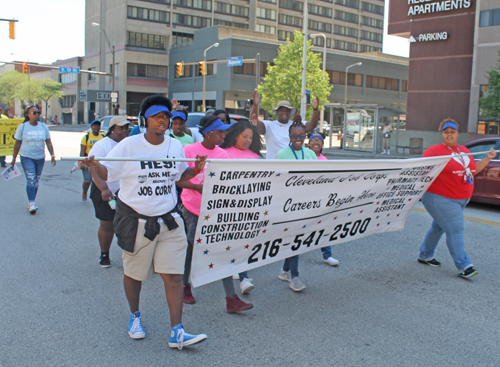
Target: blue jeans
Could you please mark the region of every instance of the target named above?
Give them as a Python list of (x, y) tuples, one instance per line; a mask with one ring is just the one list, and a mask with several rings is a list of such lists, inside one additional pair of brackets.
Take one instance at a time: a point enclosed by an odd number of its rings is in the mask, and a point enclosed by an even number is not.
[(30, 202), (35, 200), (37, 192), (39, 186), (39, 182), (45, 161), (45, 159), (41, 159), (37, 160), (21, 156), (21, 164), (25, 173), (27, 181), (27, 187), (26, 187), (28, 199)]
[(321, 251), (323, 255), (323, 259), (326, 260), (330, 257), (332, 256), (331, 247), (332, 246), (329, 246), (321, 248)]
[(457, 268), (461, 272), (473, 265), (470, 259), (467, 257), (464, 246), (464, 216), (463, 212), (465, 207), (469, 201), (469, 199), (458, 200), (447, 198), (443, 196), (427, 192), (422, 196), (422, 201), (426, 209), (432, 217), (433, 221), (425, 237), (420, 249), (419, 258), (423, 260), (430, 260), (434, 258), (434, 252), (443, 233), (446, 233), (446, 244)]
[(295, 256), (285, 259), (283, 266), (283, 270), (287, 272), (287, 271), (291, 271), (292, 278), (295, 278), (299, 276), (298, 268), (299, 262), (299, 255), (295, 255)]

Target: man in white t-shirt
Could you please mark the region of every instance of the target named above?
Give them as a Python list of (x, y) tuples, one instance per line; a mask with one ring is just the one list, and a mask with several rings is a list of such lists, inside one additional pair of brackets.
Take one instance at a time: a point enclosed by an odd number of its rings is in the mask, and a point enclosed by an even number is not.
[(114, 231), (118, 239), (118, 244), (123, 250), (124, 287), (131, 313), (128, 325), (128, 335), (134, 339), (143, 339), (145, 335), (139, 310), (139, 304), (142, 282), (150, 278), (154, 273), (158, 273), (164, 282), (172, 329), (168, 344), (171, 348), (180, 348), (200, 342), (207, 338), (206, 334), (192, 335), (185, 332), (182, 323), (183, 291), (183, 276), (187, 245), (187, 240), (183, 221), (178, 212), (175, 182), (192, 179), (204, 169), (206, 156), (197, 158), (194, 168), (189, 168), (186, 162), (173, 161), (169, 159), (186, 158), (181, 142), (165, 134), (170, 124), (172, 104), (169, 99), (162, 95), (153, 95), (144, 99), (141, 106), (141, 114), (145, 117), (146, 132), (123, 139), (108, 154), (105, 158), (145, 158), (140, 161), (115, 161), (95, 162), (92, 155), (85, 162), (102, 180), (111, 181), (120, 180), (114, 222)]
[[(260, 134), (264, 135), (266, 144), (266, 159), (275, 159), (278, 151), (286, 147), (290, 143), (289, 134), (289, 128), (293, 121), (289, 118), (294, 115), (297, 110), (287, 101), (280, 101), (272, 111), (272, 112), (277, 115), (277, 121), (269, 120), (257, 120), (258, 108), (261, 98), (256, 91), (254, 94), (254, 101), (251, 113), (250, 114), (252, 124), (256, 126)], [(318, 108), (320, 103), (317, 96), (316, 100), (312, 102), (313, 113), (310, 121), (305, 124), (306, 132), (312, 132), (317, 126), (319, 115)]]

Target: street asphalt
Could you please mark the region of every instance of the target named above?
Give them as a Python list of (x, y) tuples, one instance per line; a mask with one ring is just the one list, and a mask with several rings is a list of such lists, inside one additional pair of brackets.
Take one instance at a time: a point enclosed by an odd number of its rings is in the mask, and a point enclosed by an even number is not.
[[(438, 269), (416, 263), (418, 249), (432, 220), (426, 212), (413, 210), (403, 231), (374, 235), (333, 247), (333, 256), (341, 261), (339, 266), (331, 267), (323, 263), (320, 251), (306, 253), (300, 257), (300, 277), (308, 287), (300, 293), (292, 292), (287, 283), (277, 279), (282, 263), (275, 263), (250, 271), (256, 288), (243, 300), (254, 303), (254, 309), (238, 314), (226, 314), (223, 288), (220, 280), (193, 290), (197, 304), (184, 306), (184, 324), (188, 333), (207, 333), (206, 342), (178, 351), (167, 346), (170, 325), (162, 281), (158, 275), (143, 284), (141, 310), (147, 337), (143, 340), (131, 340), (126, 333), (129, 311), (122, 284), (123, 270), (120, 250), (114, 242), (111, 252), (112, 268), (100, 269), (97, 236), (98, 222), (95, 218), (92, 203), (80, 201), (82, 175), (78, 172), (69, 173), (73, 163), (59, 161), (53, 169), (47, 160), (43, 173), (37, 200), (39, 211), (35, 216), (28, 213), (24, 176), (8, 181), (0, 179), (2, 234), (0, 264), (0, 366), (276, 366), (500, 366), (500, 276), (498, 239), (500, 220), (500, 207), (472, 204), (465, 214), (479, 219), (465, 222), (466, 250), (480, 274), (469, 280), (459, 279), (443, 239), (438, 247), (436, 257), (444, 264)], [(71, 151), (62, 149), (70, 134), (54, 134), (56, 154), (72, 155)]]

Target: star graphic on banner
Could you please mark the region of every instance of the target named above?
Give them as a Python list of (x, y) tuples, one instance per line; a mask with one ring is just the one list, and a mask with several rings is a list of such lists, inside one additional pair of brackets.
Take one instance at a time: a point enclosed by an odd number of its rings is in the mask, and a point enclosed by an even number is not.
[(226, 251), (230, 251), (231, 247), (229, 245), (227, 248), (226, 246)]
[(424, 185), (423, 185), (419, 188), (424, 188), (426, 186)]
[(233, 258), (230, 262), (232, 263), (230, 264), (234, 264), (236, 260), (234, 259)]
[(390, 225), (391, 222), (386, 223), (389, 225)]
[(196, 240), (198, 242), (196, 243), (201, 243), (202, 241), (202, 239), (200, 238)]
[(282, 174), (278, 173), (277, 172), (276, 177), (278, 177)]
[(250, 248), (249, 247), (248, 243), (246, 246), (243, 247), (246, 249)]
[(398, 217), (401, 215), (398, 213), (397, 216)]
[(332, 218), (335, 220), (338, 218), (336, 217)]
[(202, 254), (206, 255), (210, 252), (207, 250), (206, 250), (202, 252), (204, 253)]
[(209, 220), (210, 218), (210, 217), (208, 214), (206, 217), (205, 215), (205, 220)]
[(302, 229), (306, 228), (306, 226), (305, 224), (302, 228), (304, 228)]
[(288, 231), (288, 228), (286, 228), (285, 227), (284, 232)]
[(363, 210), (361, 210), (360, 213), (363, 213)]
[(210, 172), (209, 176), (212, 177), (216, 176), (215, 175), (215, 172)]
[(209, 267), (209, 269), (213, 269), (214, 265), (213, 263), (212, 263), (208, 265)]
[(377, 216), (376, 219), (379, 219), (379, 216)]
[(265, 211), (264, 214), (266, 217), (268, 215), (268, 211)]
[(268, 232), (267, 231), (267, 229), (265, 229), (261, 232), (264, 233)]
[(391, 214), (387, 214), (387, 217), (391, 216), (389, 215)]
[(320, 222), (322, 221), (318, 221), (318, 224), (322, 223)]
[(380, 226), (380, 222), (379, 224), (378, 222), (377, 227)]
[(411, 201), (413, 199), (409, 198), (408, 201)]
[(350, 213), (347, 215), (350, 216), (352, 214)]
[(377, 202), (376, 205), (379, 205), (380, 203), (381, 202)]

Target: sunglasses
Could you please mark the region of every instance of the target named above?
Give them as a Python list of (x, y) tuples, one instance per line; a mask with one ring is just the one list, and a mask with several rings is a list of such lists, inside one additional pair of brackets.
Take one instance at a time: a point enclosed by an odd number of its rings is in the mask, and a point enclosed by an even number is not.
[(38, 111), (32, 111), (32, 114), (35, 115), (39, 115), (42, 114)]
[(306, 136), (305, 134), (296, 135), (298, 134), (292, 134), (291, 133), (290, 138), (295, 139), (299, 139), (303, 140), (307, 137)]

